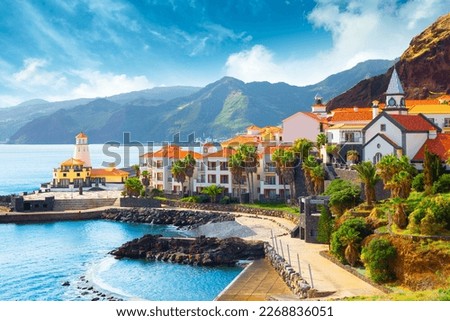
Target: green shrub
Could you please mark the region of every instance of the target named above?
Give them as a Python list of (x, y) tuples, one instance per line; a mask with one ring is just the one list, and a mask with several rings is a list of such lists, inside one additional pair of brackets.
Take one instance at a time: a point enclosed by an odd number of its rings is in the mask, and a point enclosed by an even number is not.
[(412, 188), (414, 188), (414, 190), (418, 192), (422, 192), (425, 190), (424, 183), (424, 175), (425, 174), (421, 173), (417, 175), (416, 175), (413, 180), (412, 183)]
[(339, 217), (347, 210), (357, 205), (361, 201), (360, 196), (361, 191), (358, 186), (348, 181), (340, 179), (334, 179), (328, 186), (324, 193), (324, 195), (330, 196), (330, 203), (329, 201), (330, 208), (333, 214)]
[(437, 181), (433, 183), (432, 192), (433, 194), (442, 193), (446, 193), (450, 192), (450, 174), (442, 174)]
[(434, 197), (427, 197), (422, 200), (410, 215), (408, 228), (414, 232), (429, 235), (442, 233), (445, 230), (450, 231), (450, 200), (439, 195)]
[(362, 218), (353, 218), (345, 221), (331, 236), (330, 248), (330, 252), (343, 263), (349, 263), (347, 258), (345, 256), (345, 251), (349, 244), (349, 236), (356, 236), (353, 243), (358, 249), (361, 241), (373, 232)]
[(367, 247), (363, 247), (361, 258), (366, 268), (369, 270), (371, 279), (378, 283), (382, 283), (394, 280), (395, 279), (395, 275), (393, 271), (392, 264), (396, 256), (396, 250), (389, 240), (378, 238), (370, 241)]
[(219, 203), (222, 204), (230, 204), (232, 200), (231, 199), (229, 196), (226, 196), (222, 197)]
[(200, 197), (198, 196), (191, 196), (182, 198), (181, 199), (182, 202), (197, 203), (200, 203)]
[(318, 233), (317, 240), (322, 243), (329, 244), (330, 242), (332, 231), (333, 231), (334, 223), (332, 216), (330, 212), (326, 206), (322, 206), (321, 213), (319, 218), (318, 227)]

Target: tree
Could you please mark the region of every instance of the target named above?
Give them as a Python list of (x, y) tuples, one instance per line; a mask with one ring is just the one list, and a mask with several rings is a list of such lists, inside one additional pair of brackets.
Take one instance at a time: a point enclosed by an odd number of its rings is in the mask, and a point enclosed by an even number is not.
[(439, 156), (435, 154), (428, 151), (427, 146), (425, 146), (424, 159), (423, 167), (424, 181), (424, 189), (426, 194), (431, 194), (433, 185), (444, 172), (445, 168), (441, 163)]
[(417, 170), (415, 168), (410, 162), (408, 157), (404, 155), (399, 158), (393, 155), (385, 155), (376, 166), (377, 168), (377, 172), (382, 179), (386, 189), (390, 189), (393, 197), (407, 198), (411, 191), (413, 177), (417, 174)]
[(292, 147), (294, 152), (300, 160), (302, 162), (308, 157), (311, 150), (313, 146), (312, 142), (305, 138), (301, 138), (295, 140)]
[(145, 197), (149, 196), (148, 195), (148, 188), (150, 184), (150, 176), (148, 171), (146, 170), (144, 170), (141, 174), (142, 178), (141, 180), (143, 187), (144, 185), (145, 191)]
[(323, 193), (324, 189), (324, 185), (325, 171), (321, 164), (317, 164), (317, 165), (313, 167), (310, 173), (312, 184), (313, 182), (314, 194), (317, 195)]
[(132, 178), (128, 178), (125, 182), (125, 192), (127, 196), (132, 197), (136, 197), (140, 196), (143, 186), (141, 182), (138, 177), (130, 177)]
[(139, 178), (140, 176), (140, 166), (137, 164), (133, 165), (132, 164), (132, 168), (135, 172), (135, 176)]
[(186, 179), (186, 175), (184, 162), (181, 160), (177, 160), (172, 164), (171, 171), (171, 172), (173, 176), (177, 182), (181, 183), (181, 192), (183, 192), (183, 186)]
[(196, 165), (196, 161), (191, 153), (189, 153), (184, 157), (183, 162), (184, 167), (185, 165), (185, 174), (188, 178), (188, 183), (189, 195), (192, 196), (192, 189), (191, 180), (194, 173), (195, 165)]
[(321, 150), (322, 146), (326, 145), (328, 141), (326, 134), (322, 133), (320, 133), (317, 135), (316, 142), (316, 146), (319, 152), (320, 158), (322, 158), (322, 155)]
[(305, 184), (309, 195), (313, 195), (315, 192), (315, 182), (313, 181), (313, 177), (314, 175), (313, 170), (318, 164), (316, 160), (313, 155), (310, 155), (304, 159), (302, 163), (302, 167), (303, 173), (305, 177)]
[(247, 181), (250, 199), (250, 202), (253, 203), (254, 195), (253, 175), (257, 172), (258, 159), (258, 155), (256, 147), (251, 145), (242, 144), (238, 146), (238, 152), (242, 155), (244, 167), (245, 172), (247, 176)]
[(333, 214), (339, 217), (347, 210), (355, 206), (359, 203), (360, 197), (360, 188), (356, 185), (348, 181), (340, 179), (334, 179), (328, 186), (324, 193), (324, 195), (330, 196), (330, 200), (329, 202), (330, 208)]
[(374, 201), (376, 201), (375, 188), (376, 183), (379, 181), (379, 177), (376, 171), (376, 167), (370, 161), (366, 161), (353, 166), (352, 168), (356, 170), (358, 174), (359, 178), (360, 178), (364, 185), (364, 189), (367, 203), (368, 206), (373, 206)]
[(202, 190), (202, 194), (205, 194), (209, 196), (211, 200), (212, 203), (215, 203), (218, 195), (222, 194), (223, 190), (223, 188), (219, 186), (215, 185), (211, 185), (206, 187)]
[(274, 151), (272, 155), (272, 161), (275, 162), (276, 167), (277, 175), (282, 179), (284, 188), (284, 195), (286, 195), (286, 190), (285, 185), (289, 183), (290, 190), (290, 194), (291, 202), (294, 202), (295, 196), (295, 171), (296, 159), (294, 151), (291, 149), (281, 149), (281, 148)]
[(321, 210), (321, 213), (319, 218), (318, 227), (318, 234), (317, 239), (318, 241), (323, 243), (328, 244), (330, 243), (331, 235), (333, 230), (334, 224), (332, 216), (327, 206), (323, 206)]
[(239, 201), (241, 201), (241, 188), (242, 176), (244, 172), (244, 164), (242, 156), (240, 153), (236, 153), (232, 155), (231, 155), (228, 161), (228, 165), (231, 173), (232, 175), (233, 182), (238, 185), (238, 193)]
[(355, 266), (359, 259), (358, 242), (360, 239), (359, 232), (355, 230), (347, 229), (343, 235), (341, 237), (341, 241), (342, 243), (345, 247), (344, 254), (345, 258), (347, 261), (351, 266)]
[(382, 283), (393, 280), (395, 276), (392, 265), (393, 261), (396, 257), (397, 253), (395, 248), (389, 240), (380, 238), (377, 238), (370, 241), (367, 247), (363, 247), (362, 252), (361, 258), (366, 268), (369, 270), (371, 279), (378, 283)]

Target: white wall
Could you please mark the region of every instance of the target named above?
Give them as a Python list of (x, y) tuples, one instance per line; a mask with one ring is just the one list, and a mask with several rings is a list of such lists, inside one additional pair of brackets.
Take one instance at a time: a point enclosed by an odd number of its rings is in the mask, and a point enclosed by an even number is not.
[[(402, 133), (400, 129), (394, 125), (391, 121), (386, 118), (382, 116), (366, 130), (365, 135), (364, 143), (366, 143), (376, 135), (380, 133), (385, 135), (386, 136), (398, 145), (402, 147)], [(381, 133), (380, 129), (380, 125), (385, 123), (386, 127), (386, 131)]]
[(383, 155), (382, 156), (390, 154), (395, 154), (395, 150), (393, 146), (387, 142), (382, 137), (378, 136), (368, 144), (364, 147), (364, 161), (369, 161), (373, 162), (373, 158), (377, 153), (381, 153)]
[(428, 133), (407, 133), (406, 136), (406, 154), (409, 158), (410, 160), (416, 155), (418, 151), (423, 145), (428, 138)]

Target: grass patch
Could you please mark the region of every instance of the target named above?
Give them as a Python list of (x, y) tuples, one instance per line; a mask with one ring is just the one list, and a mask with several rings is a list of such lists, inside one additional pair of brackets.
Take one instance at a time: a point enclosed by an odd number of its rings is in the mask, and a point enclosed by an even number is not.
[(267, 210), (279, 210), (289, 212), (289, 213), (299, 215), (299, 209), (298, 207), (294, 207), (284, 203), (256, 203), (252, 204), (241, 204), (241, 206), (253, 208), (257, 208)]
[(450, 301), (450, 289), (446, 288), (441, 289), (418, 291), (412, 291), (398, 287), (390, 287), (395, 292), (384, 295), (368, 296), (358, 296), (344, 299), (347, 301)]

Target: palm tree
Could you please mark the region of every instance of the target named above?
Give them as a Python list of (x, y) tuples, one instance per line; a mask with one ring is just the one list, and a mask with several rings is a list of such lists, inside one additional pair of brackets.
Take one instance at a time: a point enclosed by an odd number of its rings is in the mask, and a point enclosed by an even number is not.
[(148, 188), (150, 184), (150, 176), (148, 171), (146, 170), (144, 170), (141, 174), (142, 178), (141, 180), (143, 187), (144, 185), (145, 191), (145, 197), (149, 196), (148, 195)]
[(256, 146), (242, 144), (238, 146), (238, 152), (242, 155), (243, 159), (244, 169), (247, 176), (247, 181), (250, 198), (250, 202), (253, 203), (254, 193), (253, 176), (257, 169), (258, 160), (258, 156)]
[(176, 160), (173, 164), (171, 168), (171, 172), (173, 176), (177, 182), (181, 183), (181, 191), (183, 194), (183, 185), (185, 181), (186, 177), (186, 175), (184, 163), (182, 160)]
[(189, 196), (192, 196), (191, 182), (192, 176), (193, 176), (196, 163), (196, 161), (192, 155), (191, 153), (190, 153), (186, 155), (183, 160), (183, 163), (185, 167), (185, 174), (188, 178), (188, 182)]
[(217, 196), (221, 194), (223, 192), (223, 188), (219, 186), (215, 185), (211, 185), (206, 187), (202, 190), (202, 193), (207, 195), (210, 196), (211, 202), (214, 203), (216, 202)]
[(231, 172), (233, 181), (238, 185), (238, 193), (239, 201), (241, 201), (241, 187), (242, 175), (244, 171), (244, 164), (242, 156), (240, 153), (236, 153), (232, 155), (231, 155), (228, 161), (228, 164), (230, 172)]
[(140, 176), (140, 166), (137, 164), (133, 165), (132, 164), (132, 168), (135, 172), (135, 176), (139, 178)]
[(313, 169), (318, 165), (313, 155), (309, 155), (305, 160), (304, 158), (302, 165), (302, 169), (304, 173), (305, 179), (305, 184), (309, 195), (313, 195), (315, 191), (313, 179)]
[(275, 164), (276, 169), (275, 170), (276, 174), (283, 182), (283, 188), (284, 200), (286, 203), (286, 182), (282, 177), (283, 167), (283, 163), (284, 149), (278, 148), (272, 153), (271, 159)]
[(301, 138), (294, 141), (293, 147), (292, 147), (294, 151), (302, 162), (309, 156), (309, 153), (313, 146), (312, 142), (305, 138)]
[(408, 172), (404, 170), (402, 170), (394, 175), (392, 178), (386, 185), (387, 188), (391, 189), (393, 198), (394, 197), (398, 197), (404, 199), (408, 198), (411, 191), (411, 187), (413, 178), (411, 174)]
[(359, 177), (364, 184), (364, 188), (366, 197), (367, 205), (371, 207), (376, 199), (375, 190), (375, 186), (379, 179), (376, 168), (371, 161), (366, 161), (351, 167), (357, 171)]
[(317, 135), (316, 142), (316, 146), (319, 152), (320, 159), (321, 157), (322, 159), (322, 155), (321, 150), (322, 146), (326, 145), (328, 141), (327, 138), (326, 134), (322, 133), (320, 133)]
[(344, 246), (346, 246), (344, 253), (345, 258), (347, 261), (351, 266), (355, 266), (357, 262), (359, 257), (358, 244), (359, 238), (360, 240), (359, 232), (356, 231), (352, 229), (348, 229), (346, 234), (341, 237), (341, 242), (342, 242)]
[(382, 157), (380, 161), (376, 164), (377, 172), (383, 181), (383, 184), (387, 184), (392, 178), (394, 176), (398, 169), (397, 163), (399, 159), (395, 156), (391, 154)]
[(324, 189), (324, 185), (325, 171), (323, 167), (319, 164), (315, 165), (310, 172), (311, 179), (313, 186), (315, 196), (316, 195), (323, 193)]

